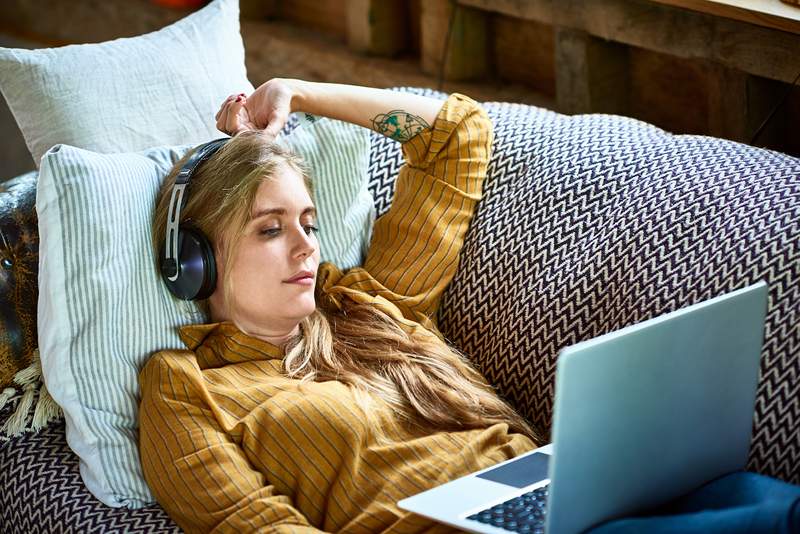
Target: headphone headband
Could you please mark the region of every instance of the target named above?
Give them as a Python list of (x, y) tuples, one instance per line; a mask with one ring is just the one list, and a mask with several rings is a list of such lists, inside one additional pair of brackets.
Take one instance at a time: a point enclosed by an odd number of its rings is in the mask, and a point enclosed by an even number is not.
[(207, 160), (217, 152), (230, 138), (225, 137), (213, 140), (198, 146), (181, 168), (176, 177), (176, 184), (184, 184), (188, 183), (190, 179), (200, 164)]
[[(197, 264), (197, 259), (185, 260), (179, 253), (179, 248), (183, 245), (185, 230), (181, 225), (181, 212), (187, 201), (187, 189), (191, 178), (202, 163), (209, 159), (223, 146), (231, 139), (226, 137), (213, 140), (197, 147), (178, 172), (171, 193), (165, 234), (164, 255), (161, 262), (161, 274), (171, 292), (180, 298), (188, 299), (203, 298), (209, 295), (194, 294), (190, 291), (188, 295), (183, 289), (180, 279), (186, 264)], [(200, 271), (204, 279), (199, 281), (204, 288), (209, 283), (203, 283), (207, 275), (207, 270), (215, 271), (214, 266), (210, 265)], [(199, 232), (194, 231), (194, 240), (208, 241)], [(201, 254), (207, 258), (210, 251), (203, 250)], [(210, 260), (213, 264), (213, 253)]]

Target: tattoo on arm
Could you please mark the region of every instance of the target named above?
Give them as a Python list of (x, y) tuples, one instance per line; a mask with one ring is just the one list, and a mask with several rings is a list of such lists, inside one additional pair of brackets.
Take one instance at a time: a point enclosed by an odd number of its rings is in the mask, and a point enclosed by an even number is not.
[(390, 138), (398, 141), (402, 143), (408, 141), (422, 131), (430, 127), (426, 121), (420, 117), (401, 110), (395, 110), (384, 114), (380, 114), (372, 119), (373, 129), (378, 132)]

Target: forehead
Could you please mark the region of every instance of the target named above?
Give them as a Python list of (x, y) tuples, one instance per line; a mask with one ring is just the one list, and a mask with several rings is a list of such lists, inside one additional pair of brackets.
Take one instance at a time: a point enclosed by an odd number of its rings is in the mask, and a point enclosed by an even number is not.
[(304, 177), (294, 169), (286, 165), (281, 165), (271, 177), (262, 181), (256, 193), (254, 205), (254, 211), (272, 208), (303, 208), (314, 205), (306, 187)]

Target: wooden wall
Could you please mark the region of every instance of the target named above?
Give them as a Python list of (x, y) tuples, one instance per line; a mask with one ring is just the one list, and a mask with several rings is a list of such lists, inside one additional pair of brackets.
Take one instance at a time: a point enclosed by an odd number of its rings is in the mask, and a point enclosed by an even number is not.
[(304, 27), (346, 40), (347, 30), (346, 20), (347, 16), (346, 3), (339, 0), (293, 0), (276, 2), (271, 17), (283, 19)]
[[(240, 0), (248, 70), (254, 84), (272, 76), (293, 76), (319, 80), (370, 85), (420, 85), (470, 94), (481, 100), (511, 100), (542, 106), (566, 113), (605, 112), (634, 116), (676, 133), (705, 134), (749, 142), (760, 124), (783, 98), (787, 97), (754, 144), (800, 156), (800, 89), (787, 83), (800, 71), (800, 22), (779, 30), (663, 5), (673, 0), (609, 0), (599, 3), (576, 0), (299, 0)], [(151, 0), (40, 0), (34, 5), (26, 0), (4, 0), (0, 13), (0, 32), (51, 46), (79, 42), (93, 42), (149, 32), (189, 13), (155, 6)], [(699, 48), (710, 47), (705, 56)]]
[[(522, 3), (511, 0), (345, 0), (272, 0), (278, 7), (271, 16), (335, 37), (361, 53), (414, 58), (422, 72), (439, 80), (467, 80), (489, 84), (519, 84), (539, 94), (549, 107), (565, 113), (590, 112), (620, 113), (647, 121), (675, 133), (715, 135), (749, 143), (762, 121), (785, 99), (755, 143), (799, 156), (800, 88), (790, 89), (788, 73), (800, 65), (784, 48), (797, 45), (795, 56), (800, 56), (800, 22), (772, 19), (761, 27), (736, 14), (740, 20), (729, 19), (724, 12), (709, 14), (673, 7), (674, 1), (614, 0), (604, 6), (615, 13), (603, 21), (603, 6), (570, 0), (532, 0)], [(765, 72), (780, 73), (771, 78), (759, 74), (759, 61), (767, 65)], [(381, 14), (392, 21), (392, 26), (380, 26)], [(773, 64), (788, 58), (792, 65)], [(361, 32), (356, 43), (352, 34)]]

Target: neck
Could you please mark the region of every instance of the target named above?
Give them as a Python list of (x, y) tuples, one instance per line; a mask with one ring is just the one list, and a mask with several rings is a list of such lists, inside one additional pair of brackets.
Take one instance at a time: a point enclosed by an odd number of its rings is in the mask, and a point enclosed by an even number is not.
[(268, 328), (246, 321), (238, 320), (228, 313), (222, 311), (219, 306), (215, 306), (213, 301), (211, 303), (210, 310), (211, 320), (218, 323), (225, 322), (233, 323), (239, 330), (246, 334), (269, 343), (281, 349), (291, 340), (300, 334), (300, 321), (277, 321), (283, 324), (273, 324)]
[(244, 332), (251, 336), (269, 343), (282, 349), (283, 349), (286, 344), (300, 333), (300, 329), (299, 324), (295, 325), (292, 329), (287, 332), (258, 330), (241, 328), (243, 327), (237, 324), (237, 327)]

